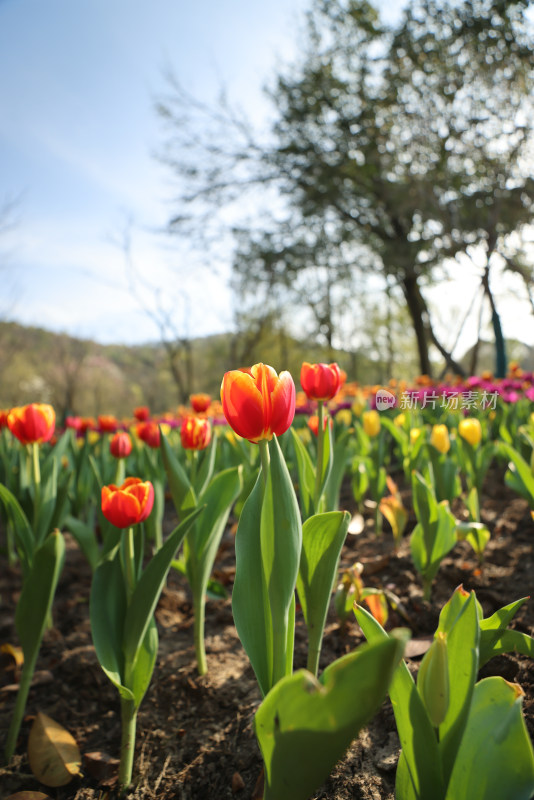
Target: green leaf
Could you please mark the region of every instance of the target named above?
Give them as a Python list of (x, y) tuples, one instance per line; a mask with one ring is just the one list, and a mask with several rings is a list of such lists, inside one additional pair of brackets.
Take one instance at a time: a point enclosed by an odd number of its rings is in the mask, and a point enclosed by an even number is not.
[[(277, 439), (274, 436), (269, 445), (270, 459), (268, 478), (261, 511), (261, 557), (272, 623), (273, 649), (273, 684), (286, 674), (288, 658), (288, 626), (295, 623), (289, 620), (289, 612), (294, 596), (299, 567), (302, 545), (302, 530), (300, 512), (291, 479)], [(291, 641), (290, 652), (292, 660), (293, 645)]]
[(491, 641), (487, 631), (481, 631), (481, 653), (479, 665), (481, 667), (493, 657), (504, 653), (515, 652), (534, 658), (534, 639), (529, 635), (516, 630), (505, 630), (495, 639), (492, 632)]
[(121, 638), (123, 647), (125, 666), (127, 670), (134, 668), (158, 601), (171, 563), (187, 532), (204, 508), (200, 507), (194, 510), (169, 536), (159, 551), (155, 553), (138, 580), (127, 608)]
[(244, 504), (239, 521), (235, 539), (236, 572), (232, 596), (232, 608), (235, 626), (240, 640), (247, 654), (259, 684), (262, 695), (266, 695), (272, 685), (272, 628), (267, 589), (262, 565), (261, 548), (261, 512), (263, 497), (263, 479), (260, 471), (255, 485)]
[(471, 711), (449, 784), (446, 800), (502, 800), (507, 797), (516, 800), (530, 800), (534, 791), (534, 755), (531, 742), (521, 712), (522, 690), (516, 685), (507, 683), (502, 677), (490, 677), (479, 682), (475, 687)]
[(134, 699), (132, 692), (125, 687), (125, 661), (122, 646), (123, 634), (127, 603), (120, 557), (120, 548), (116, 547), (112, 556), (101, 562), (95, 571), (92, 582), (90, 600), (90, 617), (93, 642), (100, 666), (125, 699)]
[(306, 519), (313, 513), (313, 501), (315, 477), (315, 472), (311, 458), (309, 453), (297, 432), (294, 428), (290, 428), (295, 452), (298, 477), (298, 485), (302, 508), (303, 518)]
[(205, 507), (202, 516), (189, 531), (185, 539), (184, 550), (188, 578), (194, 594), (203, 595), (206, 589), (216, 555), (232, 506), (239, 495), (242, 487), (242, 467), (232, 467), (217, 474), (198, 501)]
[(510, 445), (503, 442), (499, 444), (499, 451), (504, 452), (508, 457), (512, 463), (515, 469), (515, 476), (524, 488), (523, 494), (529, 499), (532, 508), (534, 504), (534, 476), (529, 464), (524, 460), (517, 450)]
[(447, 783), (456, 759), (469, 713), (472, 695), (478, 670), (478, 655), (479, 633), (478, 612), (475, 594), (472, 591), (469, 597), (462, 606), (454, 621), (447, 615), (447, 624), (438, 626), (438, 630), (447, 634), (447, 651), (448, 671), (450, 678), (448, 711), (443, 722), (439, 727), (439, 747), (445, 783)]
[(329, 665), (319, 682), (305, 669), (281, 679), (268, 694), (255, 715), (254, 726), (264, 761), (266, 781), (264, 800), (306, 800), (321, 784), (363, 726), (367, 723), (382, 702), (394, 669), (401, 657), (408, 635), (404, 632), (398, 632), (397, 636), (372, 645), (366, 645)]
[[(402, 661), (394, 673), (389, 690), (405, 765), (401, 767), (401, 761), (397, 773), (396, 800), (411, 800), (415, 798), (440, 800), (444, 797), (445, 789), (438, 746), (434, 730), (406, 662)], [(386, 640), (389, 636), (370, 613), (360, 606), (355, 606), (354, 611), (357, 620), (367, 640), (372, 643)]]
[(302, 530), (302, 549), (299, 572), (297, 580), (297, 589), (308, 631), (309, 645), (308, 669), (316, 674), (323, 633), (329, 604), (336, 575), (340, 552), (346, 537), (351, 515), (347, 512), (328, 512), (310, 517), (304, 524)]
[(331, 470), (325, 488), (325, 505), (326, 511), (337, 511), (339, 506), (339, 496), (342, 482), (347, 468), (348, 458), (349, 431), (344, 431), (336, 442), (333, 451)]
[(16, 608), (15, 619), (16, 628), (26, 660), (30, 662), (36, 657), (52, 606), (54, 595), (64, 562), (65, 548), (64, 539), (59, 531), (54, 531), (45, 540), (35, 553), (31, 569), (25, 580), (20, 598)]
[(100, 552), (94, 529), (94, 520), (89, 524), (80, 521), (69, 515), (65, 521), (65, 527), (74, 537), (88, 561), (92, 572), (96, 570), (100, 557)]
[(158, 646), (158, 636), (156, 624), (153, 615), (150, 620), (144, 637), (138, 649), (137, 656), (135, 663), (130, 671), (126, 667), (126, 683), (133, 696), (135, 707), (138, 708), (147, 690), (151, 680), (157, 656)]
[(25, 576), (30, 570), (33, 562), (35, 543), (32, 528), (21, 506), (14, 494), (9, 489), (0, 483), (0, 499), (3, 503), (10, 521), (13, 527), (17, 548), (21, 562), (23, 573)]
[(217, 440), (215, 436), (212, 436), (210, 443), (203, 453), (195, 484), (196, 495), (200, 497), (211, 481), (213, 475), (217, 446)]
[(166, 472), (170, 491), (176, 511), (180, 515), (184, 515), (197, 506), (197, 501), (195, 492), (184, 469), (175, 455), (164, 433), (161, 433), (160, 445), (164, 467)]

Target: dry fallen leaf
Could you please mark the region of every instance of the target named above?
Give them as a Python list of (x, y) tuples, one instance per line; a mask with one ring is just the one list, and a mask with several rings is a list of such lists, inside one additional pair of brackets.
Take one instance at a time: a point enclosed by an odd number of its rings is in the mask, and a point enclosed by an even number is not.
[(56, 787), (66, 785), (76, 775), (80, 775), (81, 755), (75, 740), (67, 730), (43, 713), (38, 711), (30, 732), (28, 742), (28, 757), (32, 772), (39, 781), (47, 786)]
[(84, 763), (86, 771), (95, 779), (99, 782), (99, 785), (112, 786), (117, 782), (118, 776), (119, 760), (102, 751), (96, 751), (88, 753), (84, 753)]
[(38, 791), (23, 791), (10, 795), (4, 800), (51, 800), (50, 796)]

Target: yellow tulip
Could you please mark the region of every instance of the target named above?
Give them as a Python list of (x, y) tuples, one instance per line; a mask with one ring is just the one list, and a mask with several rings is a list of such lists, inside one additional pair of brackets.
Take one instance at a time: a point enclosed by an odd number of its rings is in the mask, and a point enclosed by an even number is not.
[(381, 424), (379, 415), (376, 410), (369, 410), (371, 411), (364, 412), (362, 416), (363, 426), (365, 433), (371, 438), (376, 437), (379, 433), (381, 428)]
[(476, 418), (466, 418), (460, 421), (458, 428), (459, 435), (470, 444), (474, 447), (478, 446), (482, 437), (482, 431), (480, 421)]
[(422, 432), (421, 428), (411, 428), (410, 431), (410, 442), (412, 446), (413, 446), (420, 436)]
[(400, 427), (404, 427), (406, 420), (406, 415), (402, 413), (400, 413), (394, 418), (394, 422), (395, 426)]
[(435, 424), (432, 429), (430, 440), (431, 445), (437, 449), (440, 453), (445, 454), (450, 450), (450, 443), (448, 429), (445, 424)]
[(352, 415), (350, 409), (341, 409), (336, 413), (335, 417), (336, 421), (348, 427), (352, 424)]

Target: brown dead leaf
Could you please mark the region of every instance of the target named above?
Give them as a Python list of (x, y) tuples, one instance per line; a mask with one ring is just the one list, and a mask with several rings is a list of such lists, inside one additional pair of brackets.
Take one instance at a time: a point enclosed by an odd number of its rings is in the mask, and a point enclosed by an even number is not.
[(89, 775), (103, 786), (112, 786), (117, 782), (118, 778), (119, 759), (110, 756), (109, 754), (102, 751), (96, 751), (83, 754), (85, 768)]
[(234, 772), (232, 777), (231, 788), (233, 795), (245, 788), (245, 784), (239, 772)]
[(38, 791), (23, 791), (10, 795), (4, 800), (51, 800), (50, 796)]
[(433, 635), (423, 637), (410, 639), (407, 643), (404, 652), (404, 656), (410, 658), (416, 658), (425, 654), (430, 647), (433, 640)]
[[(48, 670), (39, 670), (34, 673), (31, 684), (32, 687), (53, 682), (53, 674)], [(0, 691), (5, 692), (11, 692), (16, 693), (19, 689), (19, 683), (13, 683), (0, 687)]]
[(80, 775), (81, 755), (75, 740), (67, 730), (43, 713), (38, 711), (30, 732), (28, 742), (28, 756), (31, 770), (37, 779), (46, 786), (56, 787), (66, 785), (76, 775)]

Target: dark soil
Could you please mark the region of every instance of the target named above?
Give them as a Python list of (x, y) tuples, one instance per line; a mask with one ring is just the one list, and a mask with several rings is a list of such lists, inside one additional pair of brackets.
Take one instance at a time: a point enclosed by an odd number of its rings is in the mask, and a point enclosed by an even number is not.
[[(194, 659), (192, 608), (185, 579), (172, 570), (156, 612), (160, 638), (159, 655), (152, 682), (139, 711), (133, 786), (126, 797), (144, 800), (194, 800), (201, 798), (248, 800), (261, 796), (261, 758), (251, 725), (260, 697), (255, 678), (233, 626), (230, 598), (234, 567), (233, 534), (229, 528), (223, 539), (216, 565), (216, 575), (228, 588), (228, 599), (207, 602), (206, 635), (209, 675), (198, 678)], [(58, 800), (105, 800), (115, 798), (116, 761), (106, 762), (119, 756), (120, 724), (118, 694), (99, 666), (92, 644), (88, 608), (90, 570), (79, 550), (67, 534), (67, 558), (54, 605), (54, 628), (45, 635), (15, 756), (10, 765), (0, 769), (0, 798), (25, 790), (41, 791)], [(408, 538), (395, 555), (389, 531), (377, 540), (369, 517), (361, 535), (349, 535), (342, 554), (341, 567), (363, 561), (365, 586), (388, 587), (400, 598), (405, 615), (393, 612), (386, 627), (409, 626), (416, 640), (435, 632), (440, 608), (459, 584), (475, 590), (487, 616), (501, 606), (532, 593), (534, 528), (526, 501), (517, 498), (503, 485), (501, 476), (493, 471), (486, 484), (482, 516), (492, 534), (481, 573), (469, 545), (460, 542), (443, 563), (435, 582), (432, 603), (423, 602), (419, 579), (410, 558)], [(386, 699), (378, 714), (354, 743), (315, 797), (336, 800), (393, 800), (395, 774), (399, 745), (391, 706)], [(33, 717), (40, 710), (71, 731), (83, 755), (83, 776), (58, 790), (40, 785), (31, 773), (26, 752), (28, 734)], [(530, 734), (534, 738), (534, 667), (529, 658), (506, 654), (486, 664), (483, 675), (498, 674), (521, 685), (525, 693), (524, 712)], [(13, 621), (21, 577), (2, 560), (0, 583), (0, 644), (18, 644)], [(342, 632), (332, 611), (325, 632), (321, 668), (360, 644), (364, 639), (353, 618)], [(0, 739), (2, 750), (15, 699), (13, 659), (0, 655)], [(523, 605), (513, 625), (530, 634), (534, 633), (534, 601)], [(295, 669), (305, 665), (306, 634), (301, 617), (297, 619)]]

